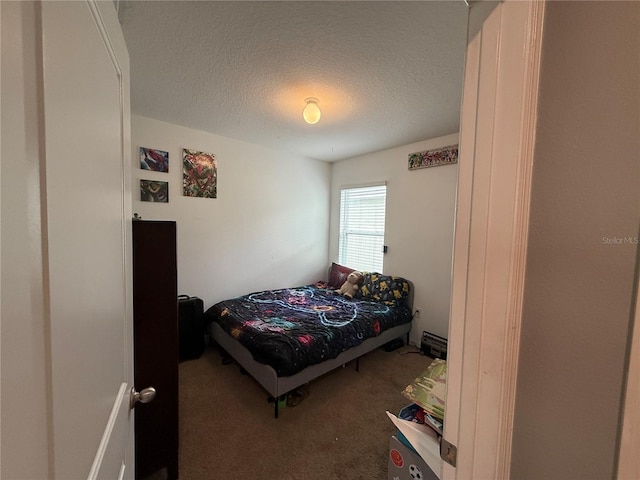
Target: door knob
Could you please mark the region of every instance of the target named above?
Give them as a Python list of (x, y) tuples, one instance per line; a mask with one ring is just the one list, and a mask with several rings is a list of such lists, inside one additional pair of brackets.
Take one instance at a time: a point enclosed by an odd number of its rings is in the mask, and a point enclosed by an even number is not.
[(152, 401), (155, 397), (156, 391), (154, 387), (148, 387), (138, 392), (135, 389), (135, 387), (131, 387), (130, 396), (130, 409), (134, 408), (138, 402), (143, 403), (148, 403)]

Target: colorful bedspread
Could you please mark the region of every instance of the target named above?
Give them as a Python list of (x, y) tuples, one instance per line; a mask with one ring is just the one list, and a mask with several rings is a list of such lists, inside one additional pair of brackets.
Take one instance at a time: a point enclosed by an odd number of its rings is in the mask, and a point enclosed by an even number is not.
[(214, 321), (252, 353), (255, 360), (272, 366), (279, 376), (290, 376), (309, 366), (337, 357), (341, 353), (362, 343), (365, 339), (376, 336), (387, 329), (411, 321), (411, 311), (404, 301), (396, 306), (377, 301), (349, 300), (335, 293), (323, 283), (299, 287), (259, 292), (220, 302), (206, 311), (207, 321)]

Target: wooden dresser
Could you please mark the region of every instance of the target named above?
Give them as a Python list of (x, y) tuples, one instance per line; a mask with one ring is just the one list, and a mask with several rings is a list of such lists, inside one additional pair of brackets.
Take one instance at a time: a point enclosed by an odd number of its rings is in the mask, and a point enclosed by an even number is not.
[(135, 436), (136, 478), (140, 480), (164, 469), (169, 480), (178, 479), (178, 316), (177, 293), (176, 226), (174, 221), (155, 221), (133, 220), (133, 298), (135, 386), (140, 389), (152, 386), (156, 389), (156, 397), (149, 403), (137, 405), (135, 411)]

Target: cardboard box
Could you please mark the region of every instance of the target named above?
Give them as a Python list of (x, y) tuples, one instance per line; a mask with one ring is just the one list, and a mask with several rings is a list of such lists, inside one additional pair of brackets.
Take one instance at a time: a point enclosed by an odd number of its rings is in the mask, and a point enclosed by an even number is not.
[(417, 453), (398, 440), (395, 436), (392, 436), (390, 441), (388, 471), (388, 480), (439, 480), (437, 476)]

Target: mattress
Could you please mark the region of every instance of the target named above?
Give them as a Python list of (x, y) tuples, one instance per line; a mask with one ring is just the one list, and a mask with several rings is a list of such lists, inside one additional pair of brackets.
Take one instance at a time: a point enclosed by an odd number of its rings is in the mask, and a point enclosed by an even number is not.
[(393, 303), (360, 299), (350, 300), (337, 294), (324, 283), (290, 288), (257, 292), (217, 303), (206, 311), (206, 321), (215, 322), (226, 332), (249, 350), (255, 361), (272, 366), (279, 377), (293, 375), (310, 366), (335, 358), (341, 353), (360, 344), (366, 339), (378, 336), (390, 328), (412, 321), (411, 308), (404, 302)]

